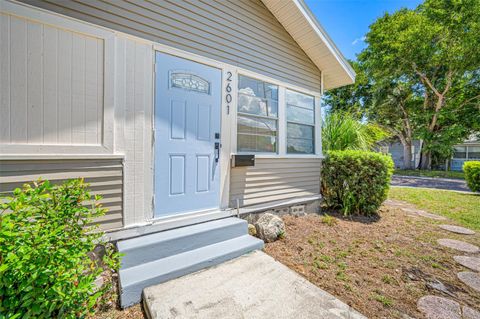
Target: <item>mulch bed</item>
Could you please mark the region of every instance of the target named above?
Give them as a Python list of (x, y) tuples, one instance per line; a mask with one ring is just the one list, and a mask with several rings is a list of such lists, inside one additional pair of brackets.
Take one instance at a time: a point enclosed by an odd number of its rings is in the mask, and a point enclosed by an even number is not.
[(346, 218), (335, 212), (327, 212), (330, 217), (311, 215), (301, 217), (283, 216), (287, 231), (284, 239), (266, 245), (265, 252), (302, 275), (311, 282), (337, 297), (370, 318), (405, 318), (405, 315), (417, 318), (423, 317), (416, 307), (417, 300), (424, 295), (432, 294), (449, 298), (479, 310), (480, 295), (457, 279), (457, 272), (466, 270), (454, 261), (453, 255), (469, 255), (439, 246), (435, 240), (442, 238), (451, 238), (465, 241), (480, 246), (480, 235), (459, 235), (441, 229), (437, 225), (447, 223), (405, 213), (402, 209), (402, 205), (397, 206), (382, 206), (378, 215), (371, 217), (362, 217)]
[(103, 277), (105, 283), (110, 288), (107, 292), (102, 298), (97, 305), (96, 312), (88, 319), (146, 319), (147, 317), (143, 310), (142, 304), (138, 304), (128, 308), (122, 310), (119, 305), (118, 294), (118, 275), (114, 273), (110, 272), (106, 272)]

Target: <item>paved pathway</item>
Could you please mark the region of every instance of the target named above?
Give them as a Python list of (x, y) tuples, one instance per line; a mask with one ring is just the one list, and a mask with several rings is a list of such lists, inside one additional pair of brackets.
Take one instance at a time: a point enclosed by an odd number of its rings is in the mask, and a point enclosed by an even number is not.
[(144, 290), (144, 304), (149, 318), (251, 318), (328, 318), (334, 319), (341, 318), (361, 319), (366, 318), (338, 299), (314, 285), (295, 272), (261, 251), (257, 251), (212, 268), (169, 281), (155, 286), (149, 287)]
[[(420, 298), (417, 302), (417, 309), (428, 319), (480, 319), (480, 308), (475, 309), (461, 304), (455, 300), (443, 297), (431, 295), (427, 295)], [(439, 245), (465, 253), (463, 256), (454, 256), (453, 259), (458, 263), (468, 269), (468, 271), (462, 271), (457, 274), (458, 280), (462, 282), (467, 289), (480, 292), (480, 248), (470, 243), (458, 240), (448, 238), (444, 238), (437, 241)], [(403, 201), (393, 200), (386, 200), (385, 205), (397, 207), (403, 210), (407, 214), (414, 217), (419, 216), (432, 219), (437, 219), (436, 215), (418, 209), (412, 204)], [(476, 232), (466, 228), (454, 225), (441, 224), (437, 226), (448, 232), (463, 235), (463, 238), (467, 239)], [(451, 297), (455, 298), (455, 295), (439, 289)], [(443, 284), (437, 280), (441, 287)]]
[[(417, 303), (418, 310), (422, 312), (427, 319), (480, 319), (480, 311), (460, 304), (457, 301), (437, 296), (430, 295), (421, 297)], [(475, 271), (462, 271), (457, 274), (458, 279), (473, 290), (480, 292), (480, 276), (478, 272), (480, 269), (480, 258), (472, 256), (454, 256), (454, 260), (461, 265)], [(443, 246), (460, 251), (472, 254), (478, 254), (480, 250), (477, 246), (462, 241), (450, 239), (439, 239), (438, 243)], [(462, 234), (466, 237), (476, 233), (468, 228), (451, 225), (438, 225), (443, 229), (453, 233)]]
[(461, 191), (465, 191), (470, 192), (464, 180), (456, 179), (435, 178), (427, 177), (403, 176), (397, 175), (392, 176), (391, 186), (401, 186), (414, 187), (429, 188), (450, 190)]

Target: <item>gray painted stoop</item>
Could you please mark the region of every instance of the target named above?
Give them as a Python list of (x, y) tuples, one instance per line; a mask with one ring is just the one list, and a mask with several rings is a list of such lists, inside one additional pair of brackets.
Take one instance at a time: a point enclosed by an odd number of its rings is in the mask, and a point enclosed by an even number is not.
[(120, 303), (122, 308), (127, 307), (140, 302), (143, 288), (157, 284), (209, 267), (240, 256), (248, 252), (263, 248), (263, 241), (248, 235), (247, 221), (237, 218), (230, 217), (152, 234), (125, 240), (118, 241), (117, 245), (119, 252), (124, 254), (119, 274), (120, 284)]

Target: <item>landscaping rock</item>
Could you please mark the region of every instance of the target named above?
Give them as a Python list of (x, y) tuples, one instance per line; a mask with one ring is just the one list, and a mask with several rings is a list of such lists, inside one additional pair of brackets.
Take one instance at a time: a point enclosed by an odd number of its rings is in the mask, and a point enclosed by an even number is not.
[(249, 235), (253, 236), (257, 236), (255, 235), (257, 234), (255, 226), (252, 224), (248, 224), (248, 231)]
[(258, 220), (261, 216), (263, 214), (257, 213), (252, 213), (250, 214), (249, 214), (244, 218), (247, 222), (248, 224), (252, 224), (254, 225)]
[(419, 311), (423, 313), (427, 319), (462, 319), (462, 315), (461, 311), (460, 304), (452, 300), (446, 298), (434, 296), (425, 296), (419, 299), (417, 303), (417, 307)]
[(458, 272), (457, 276), (462, 282), (471, 288), (479, 292), (480, 292), (480, 277), (477, 273), (466, 271), (464, 272)]
[(104, 272), (97, 277), (93, 283), (94, 287), (94, 292), (98, 292), (103, 286), (104, 284), (104, 280), (103, 275), (104, 277)]
[(452, 293), (445, 284), (438, 280), (434, 279), (434, 280), (427, 282), (426, 285), (429, 288), (445, 294), (451, 297), (455, 297), (455, 294)]
[(438, 215), (426, 212), (426, 211), (416, 209), (408, 208), (402, 208), (402, 210), (408, 213), (427, 218), (437, 220), (447, 220), (447, 218), (443, 216)]
[(258, 220), (255, 224), (256, 232), (258, 237), (266, 242), (272, 242), (276, 240), (281, 236), (285, 235), (285, 226), (283, 220), (279, 217), (275, 215), (268, 213), (264, 213)]
[(456, 233), (461, 234), (467, 235), (471, 235), (475, 234), (475, 232), (469, 229), (463, 227), (451, 225), (439, 225), (439, 227), (445, 230)]
[(463, 310), (463, 319), (480, 319), (480, 312), (469, 307), (465, 306), (464, 306), (462, 310)]
[(106, 253), (106, 248), (104, 245), (100, 245), (100, 244), (96, 246), (92, 252), (90, 252), (87, 254), (92, 261), (94, 261), (98, 268), (99, 267), (103, 266), (103, 259)]
[(386, 206), (403, 207), (408, 206), (410, 205), (406, 202), (397, 200), (396, 200), (389, 199), (385, 200), (383, 204), (388, 205)]
[(464, 256), (455, 256), (453, 257), (455, 261), (465, 267), (475, 271), (480, 272), (480, 258), (476, 257)]
[(469, 253), (477, 253), (480, 251), (479, 247), (476, 246), (462, 241), (450, 239), (441, 239), (437, 240), (438, 243), (439, 244), (446, 247)]

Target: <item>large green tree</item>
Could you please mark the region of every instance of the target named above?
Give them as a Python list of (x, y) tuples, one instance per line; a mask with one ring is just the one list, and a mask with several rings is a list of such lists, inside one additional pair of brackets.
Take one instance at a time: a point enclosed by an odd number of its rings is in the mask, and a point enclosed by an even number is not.
[(371, 88), (369, 79), (367, 75), (364, 71), (361, 64), (355, 61), (348, 60), (355, 71), (356, 75), (355, 83), (350, 85), (345, 86), (324, 92), (323, 103), (328, 106), (328, 112), (333, 113), (337, 112), (348, 113), (358, 119), (362, 119), (365, 115), (366, 106), (371, 102)]
[[(452, 145), (475, 129), (480, 110), (479, 106), (480, 96), (478, 89), (478, 78), (480, 66), (480, 0), (427, 0), (415, 10), (403, 9), (392, 14), (386, 14), (370, 26), (370, 30), (366, 37), (367, 47), (360, 55), (360, 62), (366, 70), (374, 86), (388, 79), (395, 79), (394, 82), (404, 82), (411, 83), (413, 98), (417, 92), (421, 97), (422, 102), (410, 111), (417, 116), (416, 135), (423, 141), (422, 158), (422, 168), (430, 168), (432, 152), (438, 151), (442, 148), (451, 149)], [(396, 97), (393, 90), (383, 96)], [(402, 112), (401, 107), (397, 104), (398, 111)], [(389, 90), (382, 85), (382, 89)]]
[(415, 135), (416, 122), (418, 121), (416, 111), (421, 104), (421, 100), (415, 87), (412, 83), (407, 81), (397, 79), (387, 78), (372, 85), (372, 102), (368, 107), (366, 113), (369, 120), (379, 125), (400, 141), (403, 146), (403, 169), (413, 169), (412, 156), (412, 148)]

